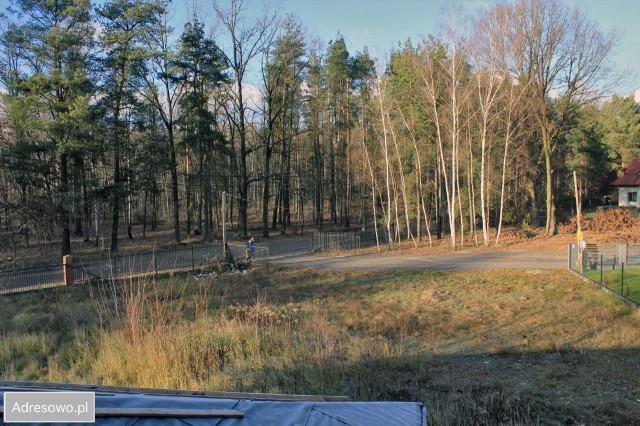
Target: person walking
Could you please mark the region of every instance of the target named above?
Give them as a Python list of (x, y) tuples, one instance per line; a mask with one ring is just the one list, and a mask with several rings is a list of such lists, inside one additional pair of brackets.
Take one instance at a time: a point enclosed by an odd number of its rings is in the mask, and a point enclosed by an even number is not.
[(253, 260), (254, 258), (255, 247), (254, 246), (254, 237), (251, 237), (248, 241), (247, 253), (250, 260)]

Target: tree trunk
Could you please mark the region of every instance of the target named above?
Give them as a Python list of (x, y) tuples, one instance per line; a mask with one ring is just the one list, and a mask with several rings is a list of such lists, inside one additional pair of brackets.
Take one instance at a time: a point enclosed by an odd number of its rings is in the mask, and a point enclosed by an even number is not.
[(188, 236), (191, 235), (192, 219), (192, 199), (191, 188), (192, 186), (189, 163), (189, 151), (185, 147), (185, 180), (186, 214), (186, 231)]
[(145, 238), (146, 236), (147, 216), (147, 208), (148, 194), (148, 190), (145, 190), (144, 194), (143, 205), (143, 218), (142, 233), (142, 237)]
[(99, 221), (100, 217), (99, 212), (99, 205), (97, 197), (95, 179), (96, 179), (94, 169), (94, 164), (92, 160), (91, 167), (91, 176), (93, 183), (92, 187), (93, 193), (93, 208), (94, 218), (95, 240), (95, 246), (98, 247), (99, 245), (100, 232), (99, 225)]
[(120, 164), (120, 117), (122, 105), (122, 96), (127, 79), (126, 72), (126, 63), (121, 61), (120, 66), (121, 79), (120, 77), (118, 96), (114, 113), (114, 119), (115, 131), (113, 137), (113, 164), (114, 170), (112, 198), (112, 220), (111, 241), (110, 252), (115, 255), (118, 251), (118, 241), (119, 221), (120, 205), (121, 187)]
[(248, 191), (247, 160), (246, 133), (245, 122), (245, 108), (243, 98), (243, 88), (242, 75), (236, 74), (238, 94), (238, 115), (239, 122), (238, 127), (240, 142), (240, 181), (238, 184), (239, 195), (238, 206), (238, 223), (240, 230), (241, 238), (247, 238), (248, 234), (247, 225)]
[(82, 204), (83, 218), (83, 224), (84, 236), (83, 240), (85, 243), (90, 241), (90, 212), (88, 192), (86, 174), (84, 163), (81, 157), (80, 161), (82, 188), (82, 196), (83, 200)]
[(170, 168), (172, 183), (173, 209), (174, 223), (174, 234), (175, 242), (179, 244), (181, 241), (179, 217), (179, 194), (178, 185), (177, 164), (174, 141), (173, 128), (171, 124), (168, 129), (168, 139), (170, 150)]
[(551, 145), (550, 136), (547, 130), (543, 130), (543, 141), (545, 158), (546, 174), (546, 209), (547, 213), (546, 224), (546, 233), (551, 236), (557, 233), (554, 198), (553, 191), (553, 172), (551, 160)]
[(270, 162), (272, 151), (270, 144), (269, 135), (267, 141), (267, 146), (265, 150), (265, 157), (263, 185), (262, 219), (263, 237), (269, 237), (268, 218), (270, 182)]
[(71, 251), (69, 221), (69, 211), (66, 204), (67, 203), (68, 185), (68, 158), (66, 154), (62, 154), (60, 160), (60, 176), (61, 180), (60, 185), (60, 202), (59, 215), (62, 227), (61, 255), (64, 256), (71, 253)]
[(204, 208), (204, 221), (203, 238), (203, 242), (207, 243), (211, 242), (211, 218), (212, 214), (211, 210), (210, 184), (209, 179), (207, 176), (205, 184), (202, 189), (203, 194), (201, 198), (203, 198)]

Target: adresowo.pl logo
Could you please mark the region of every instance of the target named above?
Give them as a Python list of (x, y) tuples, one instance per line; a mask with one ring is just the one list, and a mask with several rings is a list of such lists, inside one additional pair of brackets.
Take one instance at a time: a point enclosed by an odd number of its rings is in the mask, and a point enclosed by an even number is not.
[(4, 410), (3, 418), (4, 422), (21, 423), (57, 423), (62, 422), (85, 423), (95, 423), (95, 392), (4, 392)]

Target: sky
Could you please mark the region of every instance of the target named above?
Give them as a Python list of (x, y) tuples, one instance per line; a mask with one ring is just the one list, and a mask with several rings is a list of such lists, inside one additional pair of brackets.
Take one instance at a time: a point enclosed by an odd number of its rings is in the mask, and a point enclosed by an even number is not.
[[(443, 18), (443, 9), (449, 8), (450, 0), (282, 0), (281, 4), (282, 10), (297, 15), (312, 35), (316, 34), (326, 41), (334, 39), (339, 31), (344, 37), (351, 54), (367, 45), (372, 53), (383, 53), (388, 51), (399, 42), (403, 42), (410, 38), (415, 41), (428, 34), (437, 34), (441, 29)], [(620, 69), (629, 69), (640, 76), (640, 0), (572, 0), (566, 2), (571, 5), (578, 4), (606, 31), (619, 31), (621, 35), (618, 51), (614, 53), (613, 58)], [(454, 2), (466, 13), (473, 15), (483, 8), (489, 8), (495, 2), (486, 0), (468, 0)], [(640, 86), (640, 81), (635, 77), (627, 88), (620, 88), (630, 93)]]
[[(336, 38), (339, 32), (343, 36), (351, 55), (367, 46), (372, 54), (382, 56), (400, 42), (404, 43), (409, 38), (416, 43), (424, 35), (440, 33), (443, 17), (442, 11), (450, 6), (452, 0), (276, 0), (272, 1), (283, 13), (290, 13), (299, 18), (311, 36), (316, 36), (325, 43)], [(599, 25), (605, 31), (615, 30), (620, 32), (621, 37), (618, 49), (612, 56), (619, 69), (629, 69), (635, 76), (627, 87), (620, 88), (620, 94), (629, 94), (640, 87), (640, 6), (640, 0), (565, 0), (570, 5), (579, 4)], [(209, 0), (174, 0), (174, 27), (181, 29), (188, 16), (192, 16), (194, 9), (193, 4), (198, 3), (198, 16), (206, 22), (211, 20)], [(462, 8), (465, 13), (473, 15), (483, 8), (488, 8), (495, 2), (491, 0), (458, 0), (453, 3)], [(249, 14), (258, 15), (263, 4), (263, 0), (248, 0)], [(8, 0), (0, 0), (0, 10), (5, 10)]]
[[(416, 42), (428, 34), (436, 35), (442, 30), (444, 10), (450, 7), (452, 0), (274, 0), (282, 13), (289, 13), (299, 18), (309, 35), (319, 37), (325, 44), (340, 34), (344, 37), (348, 49), (351, 54), (362, 51), (366, 45), (373, 55), (383, 56), (393, 48), (409, 39)], [(586, 11), (589, 17), (595, 20), (603, 31), (619, 31), (620, 39), (617, 51), (611, 56), (620, 70), (630, 70), (632, 76), (626, 85), (616, 90), (620, 94), (628, 95), (640, 88), (640, 0), (565, 0), (568, 5), (578, 5)], [(462, 9), (464, 13), (473, 16), (483, 9), (491, 7), (496, 1), (490, 0), (457, 0), (452, 3)], [(193, 4), (194, 0), (173, 2), (176, 9), (176, 24), (192, 14), (193, 8), (184, 5)], [(249, 0), (249, 13), (259, 14), (264, 0)], [(206, 16), (208, 0), (201, 0), (199, 15)]]

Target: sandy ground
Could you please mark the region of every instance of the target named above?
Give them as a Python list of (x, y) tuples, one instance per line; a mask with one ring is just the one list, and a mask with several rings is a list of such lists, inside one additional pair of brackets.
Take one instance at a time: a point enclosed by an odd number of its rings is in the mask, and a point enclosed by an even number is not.
[(501, 269), (530, 269), (537, 270), (558, 269), (567, 268), (567, 260), (566, 255), (548, 252), (497, 251), (491, 252), (476, 252), (467, 253), (421, 254), (391, 254), (387, 255), (375, 254), (336, 256), (317, 254), (295, 254), (279, 256), (274, 259), (275, 263), (288, 266), (332, 271), (351, 270), (413, 270), (422, 269), (445, 270), (478, 270)]

